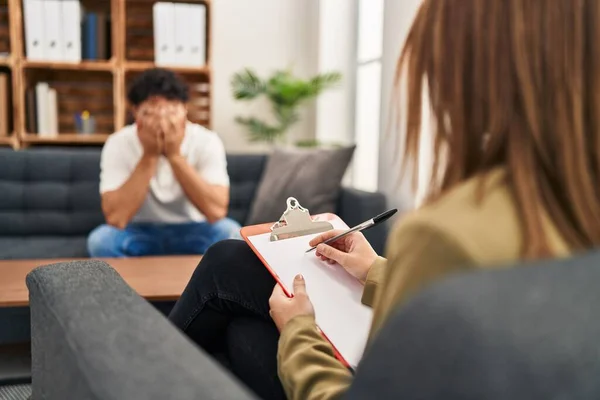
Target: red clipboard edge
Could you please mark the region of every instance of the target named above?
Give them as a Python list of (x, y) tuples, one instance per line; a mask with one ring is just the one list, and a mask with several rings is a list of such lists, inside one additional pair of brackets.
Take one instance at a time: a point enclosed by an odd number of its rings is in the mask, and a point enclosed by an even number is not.
[[(240, 231), (241, 236), (261, 261), (284, 291), (288, 297), (293, 297), (293, 294), (288, 291), (281, 281), (279, 277), (268, 264), (249, 239), (249, 237), (267, 233), (270, 233), (273, 223), (263, 224), (243, 227)], [(325, 334), (317, 327), (321, 334), (331, 345), (333, 349), (335, 357), (347, 368), (351, 368), (350, 364), (346, 361), (334, 345)], [(313, 220), (317, 218), (321, 220), (330, 221), (338, 219), (341, 220), (338, 216), (332, 213), (326, 213), (324, 214), (320, 214), (313, 216)]]

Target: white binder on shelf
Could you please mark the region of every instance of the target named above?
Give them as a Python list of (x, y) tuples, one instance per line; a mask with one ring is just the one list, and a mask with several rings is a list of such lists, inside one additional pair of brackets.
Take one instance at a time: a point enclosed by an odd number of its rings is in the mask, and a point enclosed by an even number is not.
[(188, 7), (187, 20), (188, 32), (188, 46), (186, 50), (188, 54), (187, 60), (189, 66), (204, 66), (206, 63), (206, 6), (199, 4), (189, 4)]
[(190, 12), (191, 8), (189, 4), (174, 4), (174, 18), (171, 23), (175, 27), (174, 32), (174, 56), (171, 65), (184, 66), (190, 65), (190, 55), (189, 50), (192, 39), (190, 23)]
[(62, 20), (61, 15), (62, 13), (61, 0), (43, 0), (44, 20), (44, 42), (44, 54), (46, 59), (52, 61), (62, 61), (64, 44), (62, 37)]
[(38, 135), (44, 137), (50, 136), (49, 119), (48, 111), (49, 109), (48, 105), (49, 103), (49, 87), (48, 83), (44, 82), (37, 83), (35, 88), (36, 92), (36, 106), (38, 129)]
[(154, 3), (153, 9), (154, 37), (155, 64), (161, 66), (168, 66), (174, 64), (175, 24), (175, 8), (173, 3), (162, 2)]
[(63, 47), (62, 52), (64, 61), (73, 62), (80, 62), (82, 58), (81, 49), (81, 43), (82, 39), (81, 34), (81, 6), (79, 0), (62, 0), (61, 3), (62, 29)]
[(26, 57), (30, 60), (45, 60), (43, 39), (44, 35), (44, 4), (43, 0), (23, 0), (25, 33), (26, 53)]

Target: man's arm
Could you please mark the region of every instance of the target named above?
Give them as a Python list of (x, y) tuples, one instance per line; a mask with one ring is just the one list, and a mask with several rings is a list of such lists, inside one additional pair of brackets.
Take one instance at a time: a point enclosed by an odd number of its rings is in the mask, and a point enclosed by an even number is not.
[(227, 214), (229, 202), (229, 187), (210, 184), (188, 163), (184, 156), (177, 154), (168, 158), (176, 178), (180, 184), (187, 197), (196, 208), (205, 215), (209, 223), (213, 223), (225, 217)]
[(136, 134), (143, 148), (143, 155), (132, 172), (127, 159), (132, 156), (123, 150), (127, 147), (124, 143), (109, 138), (106, 143), (102, 152), (101, 169), (101, 179), (102, 209), (107, 223), (120, 229), (124, 229), (134, 216), (142, 205), (148, 192), (150, 182), (156, 171), (158, 159), (164, 148), (163, 137), (160, 131), (160, 122), (154, 111), (148, 108), (141, 108), (136, 119), (137, 130)]
[(148, 192), (150, 181), (156, 171), (158, 157), (154, 156), (143, 155), (132, 174), (122, 186), (115, 190), (109, 191), (102, 194), (102, 209), (107, 223), (120, 229), (124, 229), (142, 205)]

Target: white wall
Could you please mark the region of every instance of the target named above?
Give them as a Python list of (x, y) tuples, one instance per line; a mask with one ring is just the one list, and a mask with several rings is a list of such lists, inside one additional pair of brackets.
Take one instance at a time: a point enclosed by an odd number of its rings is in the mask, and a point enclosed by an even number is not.
[[(401, 166), (401, 158), (395, 156), (400, 154), (403, 131), (396, 131), (391, 123), (397, 110), (392, 109), (392, 101), (393, 87), (396, 66), (401, 50), (421, 0), (386, 0), (385, 7), (384, 41), (383, 62), (382, 93), (382, 137), (380, 143), (380, 159), (379, 188), (386, 194), (391, 205), (405, 211), (412, 209), (419, 199), (412, 193), (410, 179), (400, 182)], [(424, 120), (424, 130), (428, 131), (428, 116)], [(423, 162), (423, 167), (427, 166), (426, 158)], [(404, 123), (401, 114), (400, 124)], [(408, 179), (411, 174), (407, 174)]]
[[(275, 70), (292, 66), (297, 75), (305, 78), (317, 73), (318, 47), (317, 43), (318, 27), (318, 0), (214, 0), (212, 18), (212, 63), (214, 84), (213, 101), (213, 129), (220, 134), (228, 152), (248, 152), (254, 150), (259, 151), (265, 148), (260, 146), (249, 146), (244, 129), (235, 123), (234, 118), (238, 115), (254, 115), (267, 118), (271, 115), (268, 104), (243, 103), (235, 101), (231, 95), (230, 82), (232, 75), (246, 67), (250, 67), (262, 76), (268, 75)], [(295, 138), (314, 138), (315, 124), (315, 108), (313, 104), (290, 134)]]

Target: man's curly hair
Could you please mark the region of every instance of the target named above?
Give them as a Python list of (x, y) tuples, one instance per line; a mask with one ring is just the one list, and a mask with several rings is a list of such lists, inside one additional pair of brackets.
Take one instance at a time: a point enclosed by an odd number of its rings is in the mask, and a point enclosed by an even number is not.
[(157, 69), (150, 69), (145, 71), (135, 79), (129, 88), (127, 97), (130, 103), (134, 106), (138, 106), (149, 98), (155, 96), (159, 96), (171, 100), (178, 100), (185, 103), (189, 100), (189, 88), (185, 82), (173, 72), (165, 69), (155, 68)]

